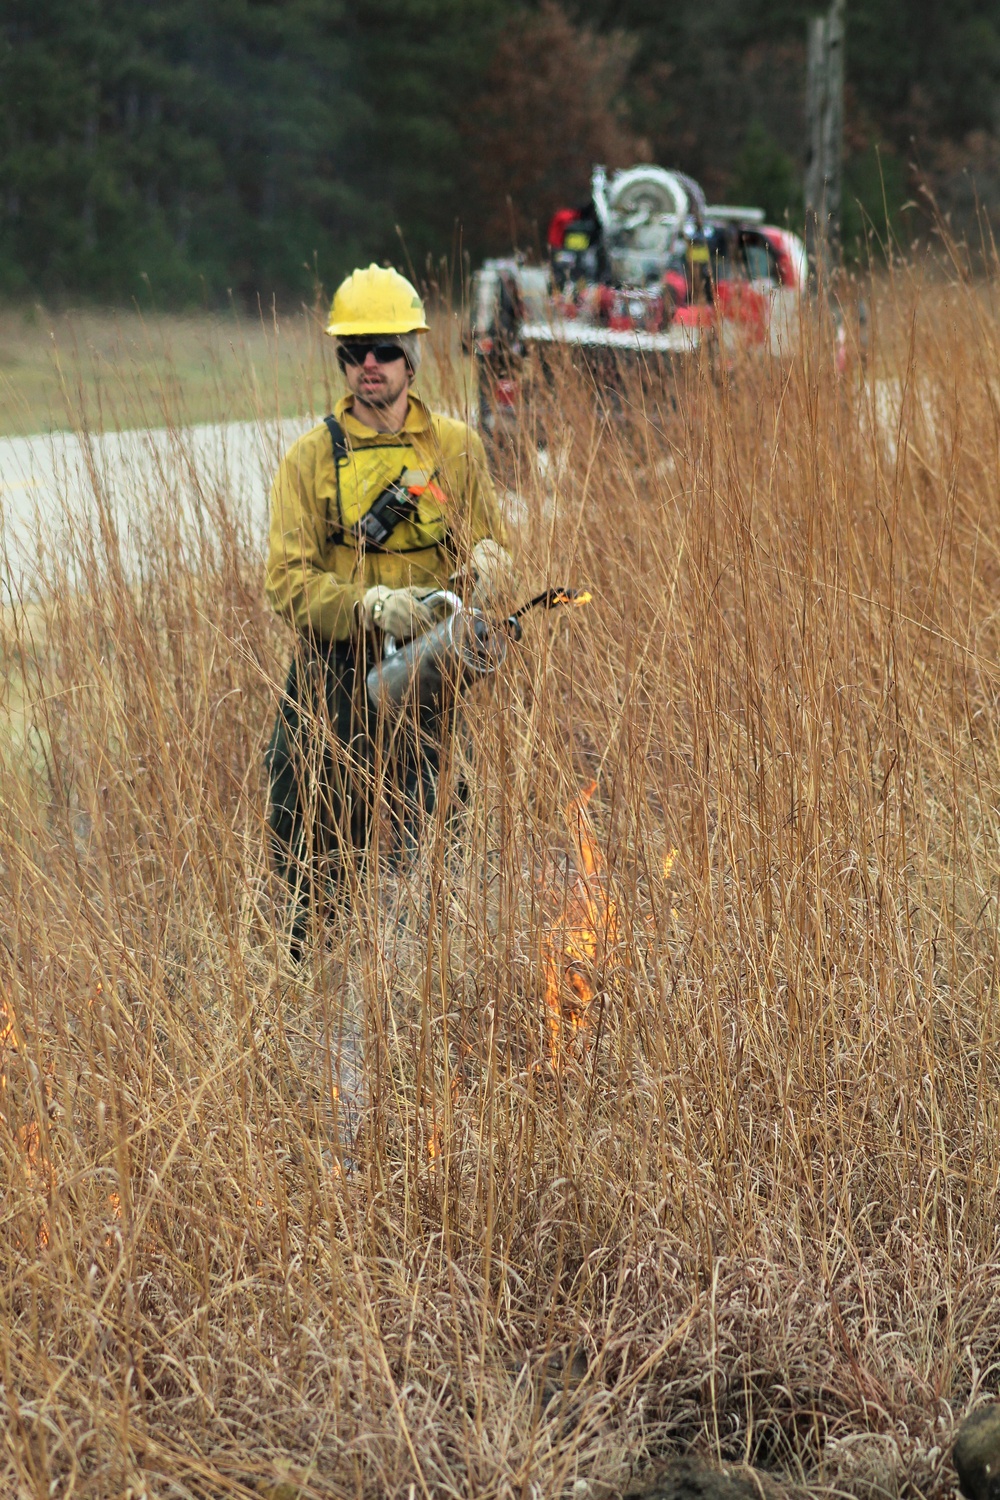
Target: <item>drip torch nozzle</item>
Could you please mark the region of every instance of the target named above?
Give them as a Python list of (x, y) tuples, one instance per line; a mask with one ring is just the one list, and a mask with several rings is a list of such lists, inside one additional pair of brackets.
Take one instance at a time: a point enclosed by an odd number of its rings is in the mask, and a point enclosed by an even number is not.
[(533, 608), (539, 607), (547, 609), (565, 605), (582, 606), (591, 601), (592, 595), (590, 590), (560, 587), (550, 587), (523, 604), (509, 617), (511, 621), (516, 621)]
[(515, 610), (506, 620), (507, 627), (516, 642), (522, 638), (521, 617), (534, 608), (550, 609), (564, 605), (581, 606), (591, 601), (593, 594), (588, 590), (560, 587), (550, 587), (532, 598)]

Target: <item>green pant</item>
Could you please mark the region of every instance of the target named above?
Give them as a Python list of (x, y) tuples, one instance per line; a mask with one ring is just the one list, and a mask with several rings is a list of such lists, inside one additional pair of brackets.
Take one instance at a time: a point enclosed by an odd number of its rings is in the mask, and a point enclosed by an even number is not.
[(275, 867), (288, 885), (292, 907), (292, 939), (300, 945), (307, 932), (311, 905), (342, 902), (375, 843), (379, 854), (394, 864), (415, 848), (423, 819), (434, 809), (444, 723), (438, 717), (394, 723), (380, 722), (365, 691), (365, 659), (354, 643), (301, 643), (292, 661), (265, 758), (269, 779), (269, 832)]

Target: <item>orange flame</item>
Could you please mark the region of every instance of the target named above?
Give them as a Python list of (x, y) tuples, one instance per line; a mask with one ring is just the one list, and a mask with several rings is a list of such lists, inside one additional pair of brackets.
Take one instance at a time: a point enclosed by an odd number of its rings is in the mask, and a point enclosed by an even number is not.
[[(22, 1157), (26, 1183), (33, 1189), (47, 1196), (51, 1194), (53, 1175), (52, 1162), (43, 1149), (40, 1128), (36, 1120), (32, 1120), (16, 1129), (14, 1139)], [(13, 1012), (7, 1002), (0, 996), (0, 1091), (6, 1090), (8, 1081), (4, 1065), (7, 1049), (16, 1054), (18, 1049)], [(42, 1250), (50, 1244), (50, 1227), (47, 1219), (43, 1213), (38, 1220), (35, 1237), (37, 1247)], [(107, 1197), (108, 1209), (115, 1220), (121, 1220), (121, 1204), (119, 1192), (111, 1191)], [(51, 1099), (48, 1078), (54, 1073), (54, 1063), (46, 1064), (43, 1093), (46, 1106)], [(89, 999), (90, 1006), (103, 992), (103, 984), (97, 980), (95, 991)], [(106, 1235), (105, 1242), (109, 1246), (112, 1238)]]
[[(50, 1164), (41, 1149), (39, 1125), (33, 1121), (18, 1128), (14, 1140), (24, 1155), (25, 1173), (28, 1183), (41, 1191), (46, 1191), (50, 1174)], [(50, 1238), (49, 1224), (46, 1218), (43, 1214), (38, 1221), (35, 1235), (38, 1248), (43, 1249), (48, 1246)]]
[(14, 1019), (4, 1000), (0, 997), (0, 1047), (5, 1046), (14, 1034)]
[[(34, 1121), (30, 1121), (17, 1129), (13, 1139), (23, 1159), (25, 1178), (31, 1187), (44, 1192), (48, 1184), (49, 1164), (41, 1149), (41, 1139), (39, 1125)], [(5, 1062), (7, 1049), (16, 1054), (18, 1050), (13, 1012), (5, 1000), (0, 997), (0, 1091), (5, 1091), (8, 1083)], [(47, 1221), (43, 1215), (38, 1221), (35, 1236), (38, 1248), (44, 1248), (49, 1244), (50, 1235)]]
[(5, 1067), (5, 1052), (14, 1035), (14, 1019), (4, 1000), (0, 996), (0, 1093), (7, 1089), (7, 1079)]
[(574, 607), (581, 607), (591, 602), (593, 598), (592, 592), (588, 590), (560, 590), (550, 595), (551, 605), (568, 605)]
[[(107, 1205), (113, 1220), (120, 1224), (121, 1218), (121, 1205), (120, 1194), (114, 1190), (107, 1194)], [(104, 1237), (104, 1245), (107, 1250), (113, 1251), (115, 1246), (115, 1235), (118, 1231), (106, 1233)]]
[(603, 863), (586, 808), (597, 787), (592, 781), (567, 808), (565, 816), (573, 841), (579, 867), (559, 915), (544, 944), (545, 998), (548, 1014), (550, 1062), (555, 1070), (561, 1066), (566, 1044), (585, 1036), (587, 1012), (596, 994), (593, 979), (593, 969), (617, 932), (617, 906), (607, 894), (602, 875)]

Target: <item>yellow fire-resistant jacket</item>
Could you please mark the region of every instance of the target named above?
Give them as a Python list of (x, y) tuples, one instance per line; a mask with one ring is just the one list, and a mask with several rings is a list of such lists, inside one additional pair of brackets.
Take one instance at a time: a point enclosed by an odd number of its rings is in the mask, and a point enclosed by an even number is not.
[[(487, 470), (482, 441), (465, 423), (433, 413), (411, 394), (404, 428), (397, 434), (377, 433), (351, 417), (352, 396), (343, 397), (334, 410), (349, 447), (346, 458), (336, 468), (329, 429), (322, 423), (300, 438), (284, 456), (272, 486), (270, 532), (265, 591), (272, 608), (299, 629), (329, 640), (344, 640), (358, 627), (359, 609), (365, 591), (374, 584), (443, 586), (477, 542), (487, 537), (503, 541), (495, 493)], [(399, 523), (381, 550), (364, 549), (349, 531), (389, 484), (399, 479), (420, 492), (415, 517)]]

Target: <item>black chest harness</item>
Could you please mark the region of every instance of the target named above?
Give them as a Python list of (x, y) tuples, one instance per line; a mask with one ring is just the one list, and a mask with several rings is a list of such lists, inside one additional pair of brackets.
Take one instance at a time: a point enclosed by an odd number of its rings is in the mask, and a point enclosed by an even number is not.
[[(419, 495), (402, 483), (404, 471), (381, 491), (368, 509), (353, 526), (348, 527), (344, 525), (340, 496), (340, 465), (348, 460), (350, 451), (343, 428), (333, 414), (323, 418), (331, 437), (336, 476), (338, 521), (332, 532), (337, 531), (342, 539), (348, 538), (370, 550), (388, 550), (386, 545), (400, 523), (416, 519)], [(408, 550), (427, 550), (428, 543), (417, 549), (393, 549), (397, 551)]]

